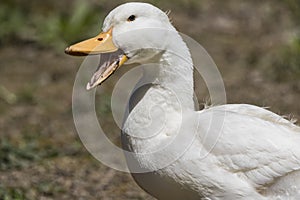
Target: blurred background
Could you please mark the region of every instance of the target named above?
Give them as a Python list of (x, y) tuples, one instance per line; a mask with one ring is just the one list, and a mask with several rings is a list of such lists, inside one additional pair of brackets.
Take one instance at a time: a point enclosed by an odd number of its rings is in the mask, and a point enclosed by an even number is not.
[[(68, 45), (97, 34), (101, 29), (102, 21), (109, 11), (125, 1), (97, 0), (26, 0), (1, 0), (0, 7), (0, 199), (152, 199), (137, 186), (129, 175), (106, 167), (96, 160), (85, 150), (78, 137), (73, 123), (71, 103), (73, 82), (77, 71), (84, 58), (71, 57), (64, 54), (64, 48)], [(300, 0), (229, 0), (225, 1), (215, 0), (154, 0), (149, 2), (166, 11), (171, 10), (170, 16), (177, 29), (198, 41), (209, 53), (217, 64), (224, 80), (229, 103), (246, 103), (269, 107), (273, 111), (290, 119), (300, 118)], [(104, 84), (102, 93), (97, 95), (97, 104), (96, 108), (100, 122), (109, 133), (109, 137), (118, 144), (120, 131), (115, 125), (111, 114), (110, 101), (111, 89), (118, 78), (127, 71), (123, 68)], [(208, 96), (207, 91), (198, 89), (197, 93), (200, 101), (205, 102)]]

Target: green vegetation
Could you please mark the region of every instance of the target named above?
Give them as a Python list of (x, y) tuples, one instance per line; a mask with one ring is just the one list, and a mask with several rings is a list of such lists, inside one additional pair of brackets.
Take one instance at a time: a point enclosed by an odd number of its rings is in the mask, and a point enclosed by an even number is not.
[(27, 199), (25, 195), (25, 193), (22, 189), (18, 188), (15, 188), (5, 187), (0, 184), (0, 199), (5, 200), (23, 200)]
[(294, 81), (300, 79), (300, 0), (285, 0), (284, 3), (287, 7), (290, 15), (296, 25), (296, 29), (293, 37), (289, 40), (288, 40), (286, 44), (282, 44), (281, 48), (279, 48), (273, 57), (268, 67), (268, 71), (269, 71), (273, 80), (281, 82), (286, 81)]
[[(103, 5), (110, 5), (113, 7), (123, 2), (121, 1), (116, 1), (113, 3), (107, 0), (103, 0), (97, 4), (81, 0), (61, 2), (57, 6), (49, 1), (43, 2), (12, 0), (14, 1), (4, 0), (0, 8), (0, 22), (1, 26), (0, 33), (0, 45), (11, 43), (33, 43), (42, 47), (52, 48), (61, 53), (67, 45), (94, 35), (98, 33), (101, 26), (99, 19), (103, 18), (107, 11), (103, 9)], [(289, 43), (281, 46), (275, 54), (276, 58), (272, 61), (267, 69), (270, 73), (270, 77), (277, 81), (282, 81), (299, 78), (299, 59), (300, 55), (299, 48), (299, 40), (300, 36), (298, 32), (298, 36)], [(193, 0), (178, 0), (174, 1), (168, 0), (163, 1), (151, 0), (150, 2), (164, 9), (176, 9), (180, 8), (184, 10), (188, 10), (189, 16), (196, 17), (201, 10), (203, 1)], [(300, 23), (300, 0), (286, 0), (280, 3), (286, 6), (289, 11), (291, 16), (296, 23)]]
[(279, 56), (275, 58), (270, 67), (269, 68), (271, 71), (272, 77), (277, 81), (288, 81), (299, 80), (300, 76), (300, 37), (296, 37), (296, 38), (292, 40), (289, 44), (283, 47), (279, 52)]
[(0, 8), (0, 22), (1, 26), (0, 33), (0, 40), (3, 45), (9, 42), (33, 42), (42, 46), (55, 48), (60, 50), (70, 43), (75, 42), (76, 39), (82, 39), (97, 33), (97, 29), (100, 29), (96, 25), (99, 23), (101, 7), (97, 6), (93, 6), (86, 1), (82, 0), (78, 0), (74, 3), (70, 5), (71, 9), (67, 9), (67, 13), (63, 11), (51, 9), (47, 11), (40, 9), (36, 6), (31, 7), (27, 7), (25, 1), (21, 2), (16, 1), (15, 3), (8, 1), (4, 1)]
[(285, 2), (291, 11), (293, 15), (295, 20), (299, 22), (300, 22), (300, 0), (287, 0), (283, 1)]
[(27, 166), (35, 162), (41, 161), (44, 159), (55, 157), (58, 155), (58, 149), (55, 149), (55, 145), (51, 147), (50, 145), (43, 146), (39, 143), (40, 139), (35, 136), (26, 135), (22, 138), (18, 138), (19, 143), (12, 143), (12, 139), (2, 137), (0, 144), (0, 170), (6, 170), (15, 168), (19, 169)]

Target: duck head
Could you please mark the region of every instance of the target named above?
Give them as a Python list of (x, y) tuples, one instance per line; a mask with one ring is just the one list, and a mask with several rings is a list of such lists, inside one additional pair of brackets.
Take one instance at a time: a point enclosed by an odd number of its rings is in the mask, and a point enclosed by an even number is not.
[(144, 3), (126, 3), (112, 10), (105, 19), (102, 28), (103, 32), (92, 38), (73, 45), (65, 49), (65, 53), (76, 56), (101, 54), (101, 60), (99, 66), (87, 86), (88, 90), (93, 88), (102, 83), (117, 69), (124, 64), (141, 63), (146, 63), (152, 58), (166, 50), (170, 39), (170, 32), (174, 32), (175, 29), (170, 22), (166, 13), (155, 7), (150, 4)]

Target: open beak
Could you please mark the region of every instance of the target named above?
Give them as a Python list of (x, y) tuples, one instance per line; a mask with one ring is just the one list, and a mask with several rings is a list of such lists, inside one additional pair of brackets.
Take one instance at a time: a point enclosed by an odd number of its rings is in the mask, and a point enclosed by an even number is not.
[(99, 54), (103, 54), (101, 57), (100, 63), (96, 71), (92, 77), (86, 88), (89, 90), (101, 84), (121, 66), (129, 59), (124, 53), (124, 52), (118, 49), (113, 42), (112, 31), (112, 27), (109, 31), (101, 33), (95, 37), (78, 43), (70, 46), (65, 49), (65, 53), (70, 55), (79, 56), (92, 55)]

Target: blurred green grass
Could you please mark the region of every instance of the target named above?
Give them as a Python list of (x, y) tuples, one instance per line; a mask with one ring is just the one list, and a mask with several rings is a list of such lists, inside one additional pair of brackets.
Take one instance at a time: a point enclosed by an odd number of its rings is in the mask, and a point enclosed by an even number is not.
[(275, 58), (268, 67), (268, 71), (271, 73), (270, 77), (275, 81), (281, 82), (288, 81), (292, 81), (299, 80), (300, 76), (300, 0), (284, 0), (283, 2), (289, 10), (290, 15), (296, 25), (296, 29), (289, 40), (287, 40), (285, 44), (283, 44), (281, 48), (279, 48), (275, 55)]
[(275, 58), (268, 67), (268, 69), (270, 72), (272, 79), (279, 82), (291, 81), (295, 81), (299, 80), (300, 76), (300, 35), (295, 37), (289, 42), (289, 43), (285, 45), (277, 52), (277, 56)]
[(0, 145), (0, 170), (16, 169), (20, 169), (27, 166), (31, 163), (36, 162), (55, 157), (59, 154), (59, 149), (56, 149), (54, 145), (52, 147), (48, 142), (48, 145), (41, 146), (41, 139), (40, 134), (32, 135), (33, 131), (31, 129), (29, 134), (24, 133), (24, 137), (18, 138), (18, 143), (13, 144), (12, 140), (7, 138), (2, 138)]
[[(0, 45), (5, 45), (11, 43), (32, 43), (45, 48), (51, 48), (60, 53), (69, 44), (76, 42), (96, 34), (100, 30), (102, 19), (108, 11), (104, 7), (104, 5), (114, 7), (123, 1), (116, 1), (112, 2), (105, 0), (88, 2), (83, 0), (69, 1), (63, 2), (56, 6), (47, 1), (33, 4), (18, 0), (5, 0), (1, 2), (0, 13), (0, 22), (1, 26), (0, 33)], [(291, 79), (298, 79), (300, 76), (300, 60), (299, 62), (300, 53), (299, 42), (300, 34), (298, 29), (292, 39), (284, 44), (274, 53), (271, 64), (266, 67), (269, 74), (269, 78), (278, 81), (287, 81)], [(187, 11), (189, 16), (193, 17), (201, 12), (203, 2), (196, 0), (178, 0), (174, 1), (168, 0), (163, 1), (153, 0), (149, 2), (166, 9), (176, 9), (180, 8)], [(291, 16), (296, 24), (300, 25), (300, 0), (285, 0), (280, 3), (287, 7)]]
[(17, 188), (13, 188), (2, 186), (0, 182), (0, 199), (5, 200), (23, 200), (27, 199), (24, 191), (22, 190), (24, 189)]
[[(100, 26), (99, 20), (102, 16), (101, 8), (98, 6), (93, 6), (85, 0), (77, 0), (69, 6), (66, 3), (65, 7), (68, 12), (64, 11), (63, 8), (56, 10), (52, 9), (45, 11), (45, 9), (41, 9), (37, 6), (30, 7), (23, 1), (5, 1), (1, 3), (0, 12), (0, 21), (1, 25), (0, 34), (0, 41), (2, 45), (4, 44), (20, 42), (32, 42), (47, 48), (51, 47), (61, 51), (66, 45), (77, 40), (79, 40), (96, 33)], [(38, 3), (42, 5), (42, 2)]]

